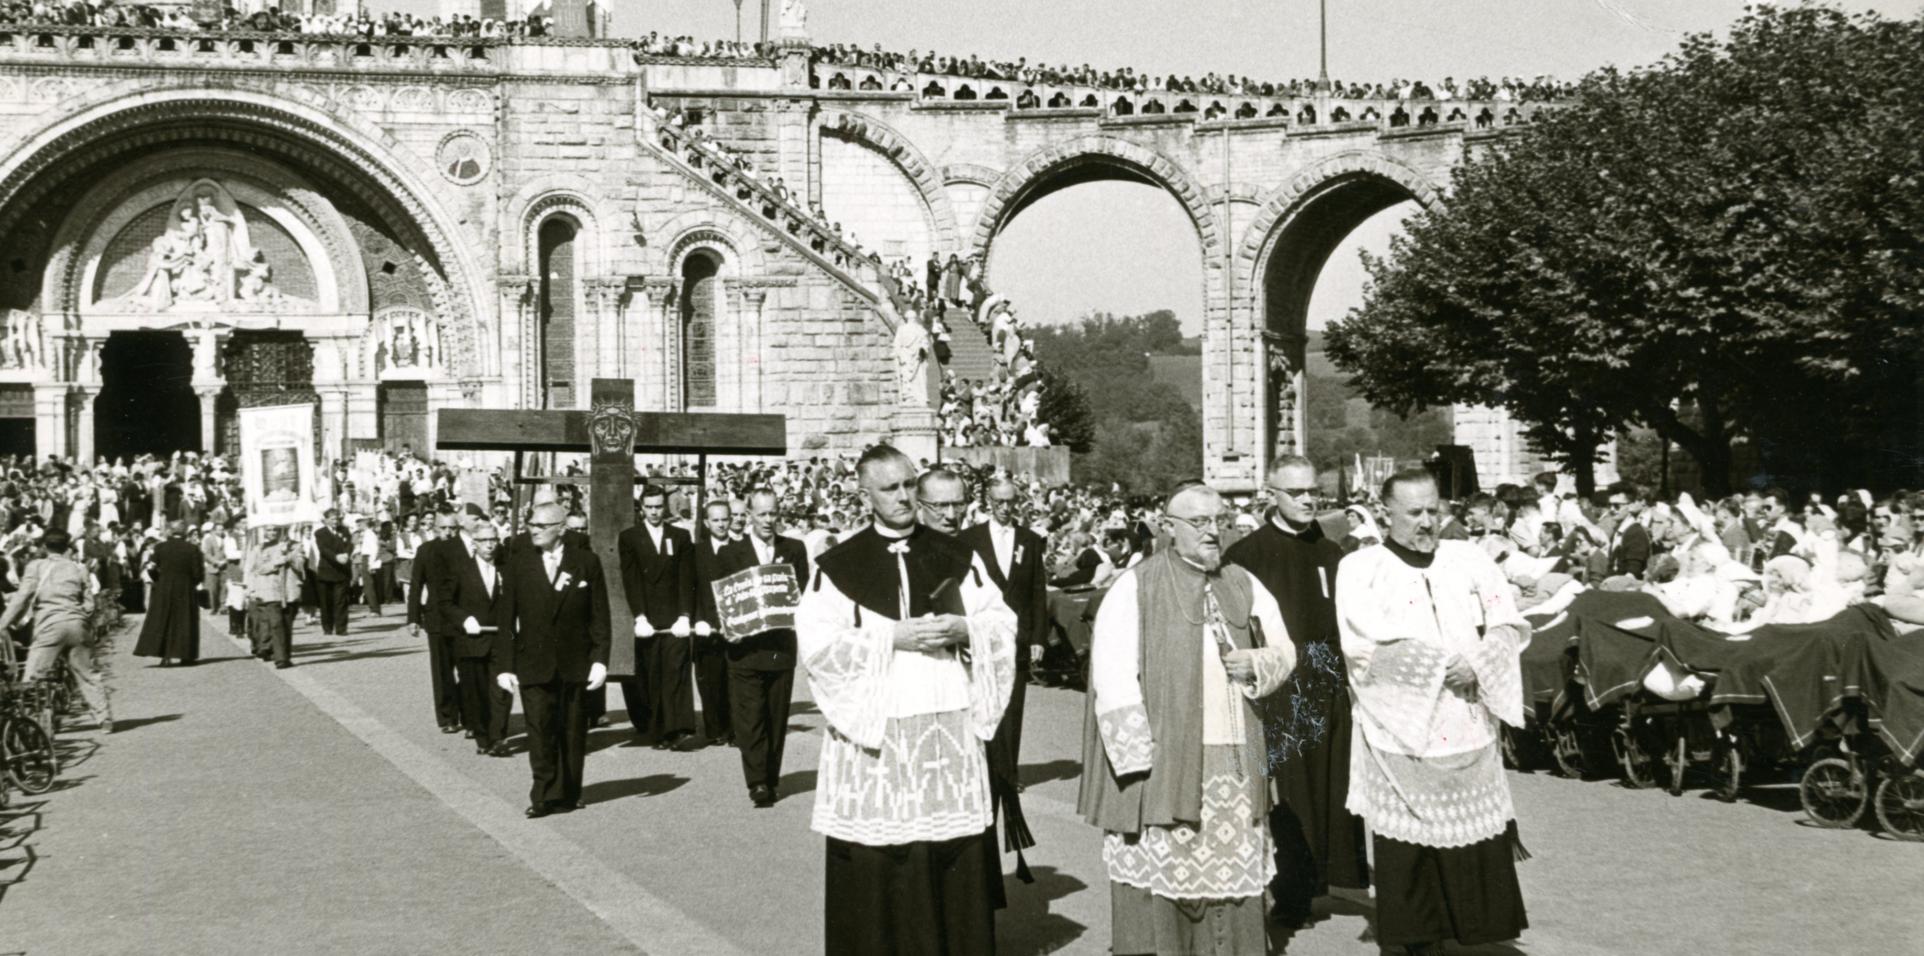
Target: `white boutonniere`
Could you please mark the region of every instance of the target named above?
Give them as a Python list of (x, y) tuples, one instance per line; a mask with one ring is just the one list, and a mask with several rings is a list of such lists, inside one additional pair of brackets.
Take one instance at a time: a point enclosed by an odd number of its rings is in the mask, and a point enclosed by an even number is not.
[(665, 556), (673, 556), (674, 552), (674, 546), (672, 537), (664, 535), (663, 540), (663, 550)]
[(1023, 546), (1018, 542), (1015, 546), (1011, 562), (1011, 566), (1022, 563), (1024, 554)]
[(567, 589), (573, 581), (572, 573), (564, 570), (560, 574), (555, 583), (555, 591), (563, 591)]

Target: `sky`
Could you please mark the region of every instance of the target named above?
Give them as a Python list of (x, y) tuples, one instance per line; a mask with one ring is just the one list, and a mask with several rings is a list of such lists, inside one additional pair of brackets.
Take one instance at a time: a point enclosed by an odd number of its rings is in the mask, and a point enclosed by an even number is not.
[[(1318, 0), (1043, 0), (806, 0), (810, 35), (819, 43), (839, 42), (1053, 63), (1073, 62), (1167, 74), (1232, 73), (1270, 79), (1316, 76)], [(1721, 30), (1743, 13), (1744, 0), (1327, 0), (1329, 70), (1333, 79), (1374, 82), (1392, 79), (1548, 74), (1570, 79), (1607, 64), (1627, 68), (1655, 63), (1686, 33)], [(1093, 310), (1128, 314), (1172, 308), (1192, 333), (1200, 326), (1201, 257), (1193, 229), (1174, 200), (1150, 186), (1094, 182), (1047, 196), (1016, 217), (998, 239), (990, 266), (990, 283), (1016, 301), (1031, 320), (1071, 321)], [(736, 10), (730, 0), (612, 0), (616, 35), (639, 35), (652, 30), (711, 39), (734, 36)], [(1358, 251), (1385, 251), (1396, 223), (1412, 209), (1395, 207), (1358, 228), (1330, 259), (1311, 302), (1311, 328), (1319, 328), (1360, 301), (1363, 278)], [(1836, 0), (1835, 7), (1896, 17), (1918, 17), (1924, 0)], [(434, 12), (440, 0), (365, 0), (370, 8)], [(753, 38), (760, 0), (745, 0), (744, 35)]]

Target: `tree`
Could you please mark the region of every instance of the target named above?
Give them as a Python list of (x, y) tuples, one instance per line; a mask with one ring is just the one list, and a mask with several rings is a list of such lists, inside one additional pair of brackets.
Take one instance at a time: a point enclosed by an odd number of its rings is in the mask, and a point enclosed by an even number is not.
[[(1061, 441), (1078, 452), (1071, 463), (1078, 481), (1118, 484), (1135, 493), (1154, 493), (1200, 473), (1202, 462), (1201, 414), (1171, 384), (1153, 381), (1149, 355), (1179, 352), (1185, 348), (1175, 314), (1164, 309), (1141, 316), (1094, 315), (1075, 326), (1037, 328), (1032, 335), (1039, 364), (1047, 370), (1041, 418), (1059, 428)], [(1052, 395), (1066, 404), (1060, 415), (1051, 404)]]
[(1053, 443), (1066, 446), (1077, 452), (1086, 452), (1095, 435), (1095, 422), (1086, 391), (1075, 381), (1065, 377), (1052, 368), (1044, 367), (1040, 370), (1041, 396), (1037, 409), (1037, 418), (1054, 428)]
[(1584, 468), (1602, 437), (1641, 424), (1692, 455), (1710, 492), (1728, 490), (1733, 437), (1754, 436), (1769, 468), (1812, 483), (1890, 484), (1914, 479), (1924, 466), (1918, 351), (1924, 344), (1924, 120), (1916, 105), (1924, 95), (1924, 21), (1898, 22), (1816, 6), (1757, 8), (1734, 25), (1727, 40), (1695, 35), (1654, 68), (1630, 73), (1606, 70), (1584, 79), (1577, 99), (1459, 165), (1448, 200), (1414, 218), (1385, 258), (1366, 262), (1372, 280), (1363, 305), (1327, 332), (1327, 351), (1371, 400), (1401, 410), (1459, 402), (1507, 407), (1547, 451)]

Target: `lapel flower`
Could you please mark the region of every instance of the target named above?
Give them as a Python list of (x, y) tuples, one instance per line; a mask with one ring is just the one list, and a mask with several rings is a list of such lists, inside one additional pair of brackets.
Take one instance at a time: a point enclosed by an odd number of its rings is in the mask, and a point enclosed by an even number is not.
[(1024, 556), (1024, 551), (1023, 546), (1019, 541), (1015, 545), (1011, 562), (1012, 567), (1023, 562)]

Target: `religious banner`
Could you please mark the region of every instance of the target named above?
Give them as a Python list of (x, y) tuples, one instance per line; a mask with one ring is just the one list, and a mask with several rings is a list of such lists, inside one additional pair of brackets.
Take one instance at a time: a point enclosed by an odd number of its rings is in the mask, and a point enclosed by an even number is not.
[(318, 522), (320, 515), (314, 497), (317, 476), (313, 433), (314, 405), (308, 404), (255, 407), (239, 409), (242, 481), (249, 526), (286, 525)]
[(752, 567), (715, 581), (712, 586), (724, 639), (732, 643), (769, 630), (793, 627), (800, 596), (800, 587), (792, 565), (772, 564)]

